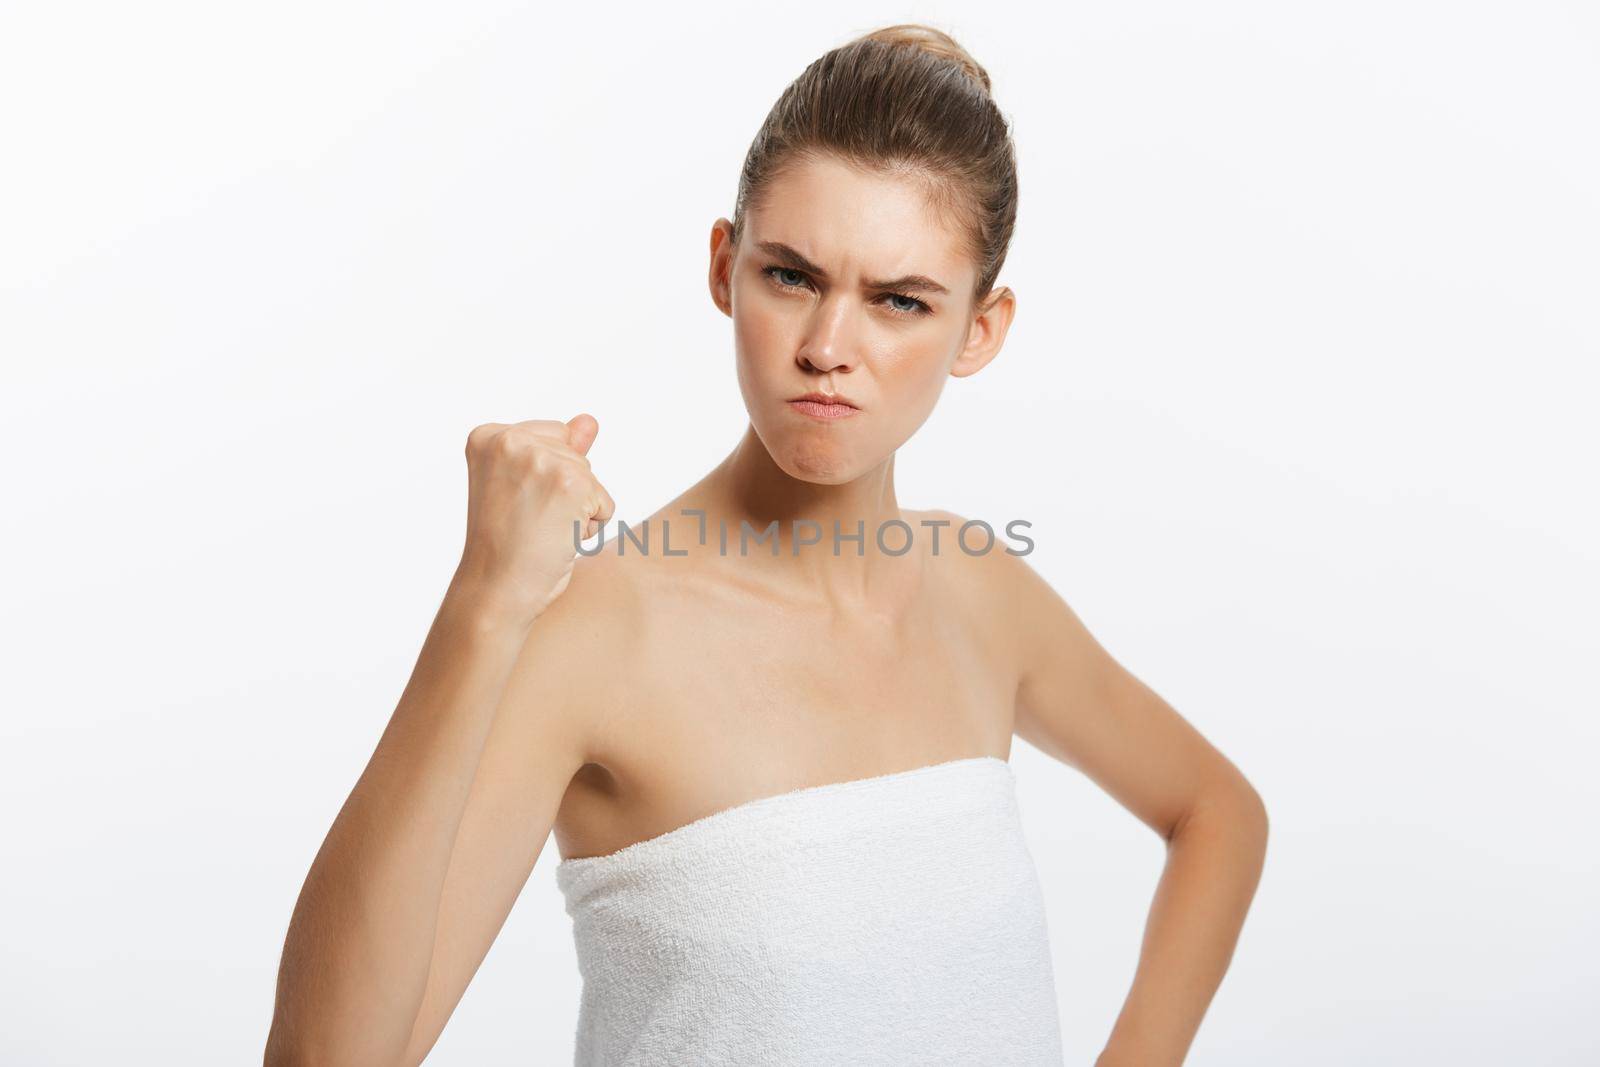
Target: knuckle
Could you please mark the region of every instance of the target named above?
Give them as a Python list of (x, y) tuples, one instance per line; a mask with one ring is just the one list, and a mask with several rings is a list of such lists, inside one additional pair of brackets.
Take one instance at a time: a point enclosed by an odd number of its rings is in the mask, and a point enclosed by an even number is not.
[(526, 454), (528, 445), (523, 434), (519, 433), (515, 428), (511, 428), (493, 437), (492, 445), (494, 453), (499, 456), (510, 458), (518, 457)]
[(582, 472), (569, 465), (564, 464), (554, 475), (556, 485), (561, 492), (571, 494), (583, 488), (587, 481)]
[(536, 473), (542, 475), (548, 475), (557, 470), (559, 461), (548, 449), (530, 447), (528, 455), (530, 467)]

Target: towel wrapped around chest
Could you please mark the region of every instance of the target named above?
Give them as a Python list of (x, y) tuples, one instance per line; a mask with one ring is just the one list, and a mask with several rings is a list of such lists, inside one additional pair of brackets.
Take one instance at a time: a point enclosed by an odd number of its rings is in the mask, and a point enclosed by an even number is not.
[(610, 854), (561, 861), (555, 875), (571, 918), (583, 986), (576, 1040), (576, 1067), (650, 1067), (668, 1064), (810, 1067), (850, 1065), (1060, 1065), (1062, 1046), (1043, 897), (1020, 822), (1011, 764), (985, 755), (885, 775), (805, 788), (740, 804)]

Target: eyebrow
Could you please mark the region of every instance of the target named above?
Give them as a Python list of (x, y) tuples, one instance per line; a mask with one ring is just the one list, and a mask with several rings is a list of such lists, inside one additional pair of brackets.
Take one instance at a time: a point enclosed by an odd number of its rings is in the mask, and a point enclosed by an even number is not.
[[(823, 279), (828, 277), (826, 271), (813, 263), (791, 246), (777, 241), (762, 241), (757, 243), (756, 247), (783, 262), (785, 266), (807, 272)], [(912, 274), (889, 280), (867, 280), (864, 285), (870, 289), (904, 291), (911, 290), (948, 295), (948, 289), (926, 275)]]

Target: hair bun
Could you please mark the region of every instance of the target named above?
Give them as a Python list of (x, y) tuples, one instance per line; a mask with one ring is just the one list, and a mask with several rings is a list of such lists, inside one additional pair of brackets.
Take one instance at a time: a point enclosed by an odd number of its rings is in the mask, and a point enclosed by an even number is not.
[(734, 249), (740, 248), (747, 215), (766, 201), (791, 163), (826, 156), (890, 177), (914, 175), (930, 210), (934, 210), (975, 270), (970, 296), (973, 309), (992, 295), (1015, 228), (1018, 184), (1015, 150), (1008, 121), (992, 95), (989, 75), (951, 35), (926, 24), (905, 23), (881, 27), (859, 35), (816, 58), (782, 91), (753, 138), (741, 169), (729, 234)]
[(862, 36), (859, 40), (871, 40), (893, 45), (908, 46), (957, 63), (969, 77), (981, 85), (987, 94), (992, 90), (990, 79), (986, 71), (964, 48), (949, 35), (931, 26), (907, 23), (883, 27)]

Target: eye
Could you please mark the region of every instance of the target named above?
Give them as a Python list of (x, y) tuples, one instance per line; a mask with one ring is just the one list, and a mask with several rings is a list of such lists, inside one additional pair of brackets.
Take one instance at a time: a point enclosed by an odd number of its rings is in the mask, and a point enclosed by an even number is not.
[[(763, 275), (769, 278), (777, 288), (785, 290), (796, 290), (810, 287), (809, 277), (802, 271), (777, 265), (770, 265), (762, 269)], [(879, 299), (890, 301), (885, 305), (894, 315), (904, 317), (932, 314), (932, 308), (924, 302), (908, 295), (890, 292), (885, 294)], [(799, 280), (794, 283), (784, 280), (790, 276)], [(894, 301), (904, 302), (896, 305)]]
[(931, 308), (925, 303), (917, 299), (903, 294), (890, 293), (885, 295), (892, 300), (899, 300), (908, 302), (911, 306), (903, 309), (896, 308), (901, 314), (924, 314), (931, 313)]
[(780, 266), (769, 266), (763, 269), (763, 274), (774, 280), (780, 288), (802, 288), (800, 284), (793, 284), (778, 280), (780, 275), (792, 275), (803, 280), (807, 278), (803, 272), (793, 269)]

